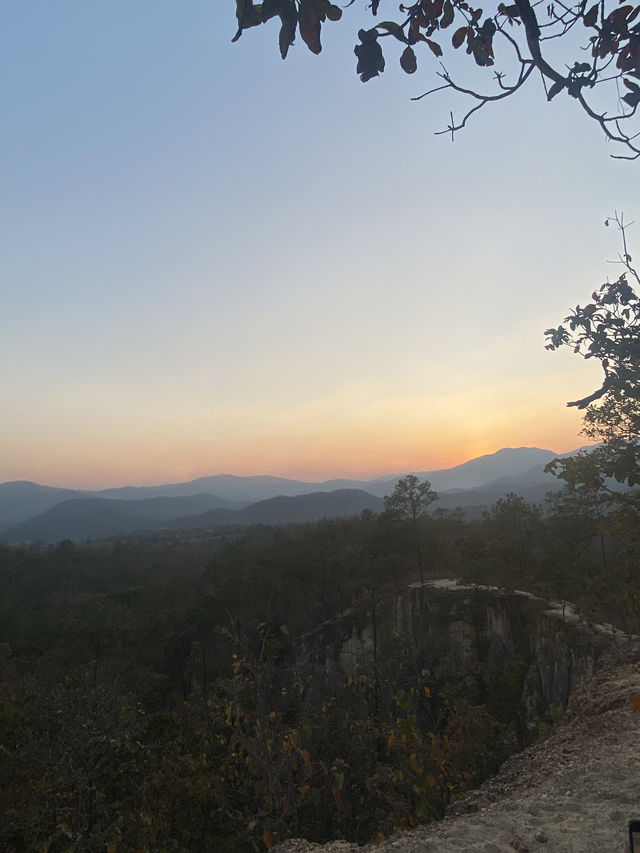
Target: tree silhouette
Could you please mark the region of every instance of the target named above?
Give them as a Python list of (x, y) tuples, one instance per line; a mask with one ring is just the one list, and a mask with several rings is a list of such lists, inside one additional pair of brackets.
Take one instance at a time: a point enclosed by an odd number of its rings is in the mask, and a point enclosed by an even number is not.
[(607, 282), (591, 294), (592, 301), (583, 307), (577, 306), (559, 327), (546, 330), (547, 349), (554, 350), (566, 345), (585, 359), (598, 359), (605, 374), (601, 387), (586, 397), (567, 404), (585, 410), (583, 433), (589, 438), (602, 444), (586, 456), (580, 453), (575, 457), (554, 460), (547, 468), (571, 485), (588, 484), (600, 477), (600, 487), (606, 487), (606, 478), (614, 478), (617, 482), (631, 486), (640, 485), (640, 299), (631, 284), (640, 285), (640, 275), (633, 265), (627, 246), (624, 219), (616, 214), (613, 218), (622, 235), (623, 250), (618, 259), (625, 270), (615, 282)]
[(392, 515), (409, 523), (413, 532), (417, 558), (420, 572), (420, 581), (424, 584), (424, 564), (419, 521), (427, 512), (430, 505), (439, 498), (437, 493), (432, 490), (430, 482), (426, 480), (422, 482), (414, 475), (409, 475), (398, 480), (392, 494), (384, 498), (385, 510)]
[[(575, 100), (611, 141), (620, 145), (623, 153), (612, 155), (630, 159), (640, 158), (640, 144), (637, 111), (640, 100), (640, 5), (618, 3), (613, 0), (556, 2), (543, 5), (524, 0), (493, 3), (486, 11), (464, 0), (420, 0), (399, 6), (400, 16), (375, 22), (369, 29), (359, 29), (356, 50), (358, 74), (363, 83), (382, 74), (386, 65), (382, 44), (385, 38), (396, 44), (401, 68), (409, 75), (417, 71), (419, 50), (440, 61), (439, 83), (415, 100), (441, 90), (450, 90), (465, 97), (467, 105), (461, 119), (455, 120), (451, 112), (449, 126), (439, 132), (454, 135), (478, 109), (514, 95), (534, 77), (540, 77), (547, 100), (563, 95)], [(329, 0), (236, 0), (237, 29), (234, 42), (245, 30), (278, 17), (280, 21), (279, 46), (284, 59), (298, 32), (310, 51), (320, 54), (322, 23), (341, 20), (343, 11)], [(487, 88), (464, 85), (448, 71), (444, 61), (462, 48), (478, 67), (492, 69), (492, 79)], [(384, 4), (381, 0), (370, 0), (365, 5), (373, 17)]]

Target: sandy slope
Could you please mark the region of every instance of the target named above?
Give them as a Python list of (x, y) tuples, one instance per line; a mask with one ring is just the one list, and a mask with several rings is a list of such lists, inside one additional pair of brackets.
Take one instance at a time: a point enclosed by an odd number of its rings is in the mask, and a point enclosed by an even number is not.
[(574, 692), (571, 698), (565, 720), (548, 741), (530, 748), (506, 762), (497, 776), (453, 806), (445, 821), (396, 836), (380, 844), (362, 848), (343, 842), (336, 842), (322, 846), (297, 840), (287, 842), (276, 849), (280, 853), (365, 853), (451, 853), (461, 851), (481, 851), (489, 853), (538, 851), (548, 853), (605, 853), (625, 850), (627, 819), (640, 817), (640, 714), (632, 713), (631, 696), (640, 693), (640, 649), (634, 644), (612, 654), (604, 669)]

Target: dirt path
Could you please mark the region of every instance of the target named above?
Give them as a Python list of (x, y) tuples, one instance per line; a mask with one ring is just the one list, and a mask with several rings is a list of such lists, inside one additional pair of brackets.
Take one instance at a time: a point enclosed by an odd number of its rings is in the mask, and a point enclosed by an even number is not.
[(626, 837), (626, 824), (630, 817), (640, 818), (640, 714), (632, 711), (632, 695), (640, 695), (640, 651), (635, 645), (623, 654), (629, 663), (618, 666), (609, 666), (580, 687), (571, 697), (565, 720), (549, 740), (528, 749), (506, 762), (497, 776), (453, 806), (445, 820), (391, 838), (381, 844), (359, 847), (343, 842), (319, 845), (297, 840), (287, 842), (276, 849), (278, 853), (439, 853), (478, 851), (485, 853), (534, 853), (624, 853)]

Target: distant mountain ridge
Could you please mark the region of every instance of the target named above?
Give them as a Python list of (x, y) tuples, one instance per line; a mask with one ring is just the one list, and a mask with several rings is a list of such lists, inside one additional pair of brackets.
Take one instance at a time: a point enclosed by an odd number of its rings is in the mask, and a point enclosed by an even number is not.
[[(193, 498), (153, 498), (134, 501), (111, 500), (106, 498), (75, 499), (63, 502), (35, 517), (4, 532), (5, 539), (10, 542), (41, 541), (50, 542), (65, 539), (88, 540), (151, 532), (160, 529), (177, 531), (206, 530), (229, 525), (276, 524), (311, 522), (324, 518), (345, 517), (356, 515), (367, 509), (378, 512), (384, 508), (383, 499), (359, 490), (343, 489), (330, 492), (319, 492), (298, 496), (269, 498), (242, 508), (231, 508), (230, 502), (213, 499), (219, 505), (202, 512), (195, 512)], [(167, 501), (178, 507), (172, 515), (168, 514), (169, 506), (158, 505), (159, 501)], [(202, 499), (214, 497), (209, 495), (196, 496)], [(187, 514), (187, 506), (191, 507), (191, 514)]]
[(255, 524), (269, 524), (300, 523), (317, 521), (323, 518), (349, 517), (359, 514), (365, 510), (380, 512), (384, 507), (383, 499), (359, 489), (339, 489), (328, 492), (313, 492), (305, 495), (289, 496), (278, 496), (254, 503), (240, 510), (230, 511), (213, 510), (173, 522), (170, 526), (174, 529), (194, 529), (211, 528), (227, 523), (248, 525)]
[(276, 496), (294, 496), (321, 490), (328, 491), (339, 489), (362, 489), (381, 497), (390, 493), (396, 480), (408, 473), (413, 473), (422, 479), (428, 479), (435, 489), (474, 488), (499, 478), (516, 474), (538, 465), (542, 469), (547, 462), (559, 455), (550, 450), (522, 447), (501, 449), (495, 453), (484, 455), (448, 469), (407, 472), (366, 480), (343, 478), (336, 478), (324, 481), (304, 481), (265, 475), (243, 476), (221, 474), (203, 477), (188, 482), (155, 486), (128, 486), (102, 490), (92, 493), (99, 497), (134, 499), (157, 496), (185, 496), (197, 493), (207, 492), (248, 503)]
[[(128, 486), (91, 492), (58, 488), (22, 481), (0, 484), (0, 539), (7, 541), (54, 541), (64, 538), (98, 538), (165, 527), (176, 530), (213, 527), (224, 524), (283, 523), (352, 514), (368, 509), (376, 511), (382, 508), (382, 497), (391, 493), (398, 476), (391, 475), (370, 480), (335, 479), (319, 483), (267, 476), (240, 476), (221, 474), (186, 482), (156, 486)], [(558, 480), (543, 471), (545, 464), (557, 456), (553, 451), (536, 448), (506, 448), (448, 469), (414, 472), (421, 479), (428, 479), (441, 496), (438, 506), (445, 508), (460, 506), (479, 512), (509, 491), (514, 491), (533, 501), (543, 500), (545, 492), (558, 487)]]
[(498, 480), (520, 476), (526, 473), (530, 476), (535, 473), (541, 477), (553, 479), (552, 475), (545, 475), (543, 469), (548, 462), (560, 455), (550, 450), (535, 448), (521, 447), (519, 448), (504, 448), (494, 453), (475, 458), (450, 469), (420, 472), (417, 475), (430, 481), (434, 489), (444, 490), (477, 488)]
[(88, 496), (90, 492), (46, 486), (28, 481), (15, 481), (0, 484), (0, 524), (4, 525), (17, 523), (42, 512), (63, 501)]

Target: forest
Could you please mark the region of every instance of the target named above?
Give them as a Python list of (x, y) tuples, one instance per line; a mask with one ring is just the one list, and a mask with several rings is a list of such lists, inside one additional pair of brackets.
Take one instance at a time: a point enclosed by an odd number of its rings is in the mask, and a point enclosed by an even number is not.
[[(457, 578), (469, 585), (527, 590), (548, 599), (574, 602), (585, 625), (606, 620), (624, 632), (637, 632), (640, 615), (637, 533), (626, 508), (606, 508), (601, 489), (568, 484), (539, 508), (510, 493), (474, 522), (459, 511), (437, 510), (432, 491), (409, 476), (400, 481), (382, 513), (365, 512), (354, 518), (279, 527), (222, 528), (214, 534), (0, 548), (0, 846), (6, 851), (264, 851), (287, 837), (368, 841), (443, 815), (446, 807), (493, 772), (507, 755), (538, 735), (520, 726), (524, 659), (514, 658), (496, 683), (484, 669), (439, 681), (414, 639), (400, 631), (382, 632), (382, 621), (406, 586), (441, 577)], [(375, 656), (347, 675), (327, 659), (313, 665), (299, 651), (313, 631), (352, 613), (380, 631)], [(538, 734), (546, 732), (559, 708), (542, 709)], [(405, 494), (422, 495), (421, 512), (409, 513)]]
[[(397, 481), (382, 510), (313, 524), (229, 526), (202, 534), (156, 533), (143, 538), (0, 547), (0, 848), (11, 853), (132, 853), (136, 851), (261, 851), (296, 836), (319, 842), (337, 838), (363, 843), (442, 816), (449, 805), (494, 772), (506, 756), (546, 733), (562, 713), (563, 691), (532, 702), (529, 681), (542, 599), (559, 602), (562, 654), (577, 663), (586, 633), (605, 621), (613, 633), (640, 633), (640, 384), (640, 300), (628, 281), (640, 284), (623, 236), (622, 276), (591, 293), (591, 301), (574, 309), (557, 328), (546, 330), (548, 350), (568, 346), (575, 354), (599, 360), (605, 374), (600, 389), (570, 404), (584, 411), (584, 433), (594, 446), (546, 466), (564, 485), (537, 507), (511, 492), (474, 520), (461, 511), (440, 509), (430, 484), (411, 474)], [(449, 634), (442, 611), (428, 606), (430, 592), (443, 577), (464, 583), (466, 617), (454, 603)], [(513, 636), (499, 655), (489, 653), (492, 637), (505, 639), (509, 622)], [(501, 607), (486, 619), (488, 590)], [(469, 638), (475, 656), (454, 654)], [(552, 671), (560, 663), (556, 647), (550, 653)], [(447, 668), (438, 657), (452, 657)]]
[[(564, 711), (553, 695), (534, 703), (529, 683), (541, 611), (554, 601), (558, 634), (572, 661), (605, 622), (611, 637), (640, 634), (640, 296), (622, 219), (614, 216), (622, 238), (617, 280), (605, 283), (547, 334), (547, 350), (565, 348), (602, 366), (602, 387), (571, 404), (584, 412), (584, 436), (592, 449), (549, 463), (564, 487), (536, 506), (509, 492), (475, 518), (440, 507), (430, 484), (408, 475), (397, 482), (381, 511), (290, 525), (226, 525), (207, 532), (169, 532), (0, 546), (0, 852), (24, 853), (262, 853), (293, 837), (366, 843), (444, 816), (450, 806), (496, 771), (506, 757), (548, 734)], [(117, 425), (166, 451), (158, 427), (163, 412), (172, 438), (181, 430), (172, 413), (183, 409), (207, 440), (231, 401), (252, 398), (243, 420), (261, 432), (260, 407), (278, 398), (282, 424), (289, 399), (315, 412), (306, 372), (329, 357), (313, 394), (345, 370), (345, 396), (362, 385), (344, 366), (393, 351), (396, 327), (406, 341), (444, 329), (428, 349), (401, 348), (401, 372), (425, 398), (431, 393), (412, 372), (419, 358), (432, 360), (434, 377), (474, 326), (480, 347), (509, 326), (516, 330), (493, 355), (506, 362), (523, 320), (546, 292), (523, 273), (535, 255), (545, 256), (549, 278), (562, 268), (556, 252), (571, 252), (570, 218), (598, 193), (625, 190), (630, 177), (599, 176), (582, 156), (590, 139), (569, 140), (560, 122), (553, 150), (534, 126), (508, 115), (492, 152), (470, 142), (454, 168), (383, 100), (362, 115), (338, 92), (319, 99), (317, 81), (294, 64), (300, 94), (282, 86), (283, 100), (269, 99), (280, 78), (254, 65), (236, 87), (239, 66), (204, 64), (215, 40), (198, 24), (163, 38), (162, 11), (61, 10), (41, 11), (8, 19), (6, 158), (12, 165), (6, 188), (10, 294), (5, 326), (8, 396), (4, 413), (26, 455), (56, 456), (64, 440), (102, 458), (106, 478)], [(407, 76), (431, 67), (429, 83), (415, 83), (414, 99), (452, 96), (437, 132), (453, 142), (470, 122), (536, 84), (542, 101), (578, 110), (609, 144), (614, 158), (640, 160), (640, 4), (496, 2), (484, 10), (468, 0), (422, 0), (400, 5), (351, 1), (367, 21), (347, 47), (361, 82), (377, 80), (393, 63)], [(316, 55), (345, 14), (332, 0), (235, 0), (238, 52), (263, 24), (283, 60), (297, 40)], [(489, 655), (490, 612), (515, 628), (501, 656)], [(234, 391), (204, 418), (199, 402), (223, 385)], [(431, 648), (420, 630), (429, 616), (444, 642)], [(445, 296), (438, 312), (416, 295), (423, 286)], [(443, 648), (456, 632), (475, 654)], [(463, 375), (476, 352), (465, 344), (457, 354)], [(521, 373), (516, 384), (528, 389), (538, 374)], [(552, 209), (571, 197), (564, 223)], [(391, 360), (382, 387), (396, 388)]]

